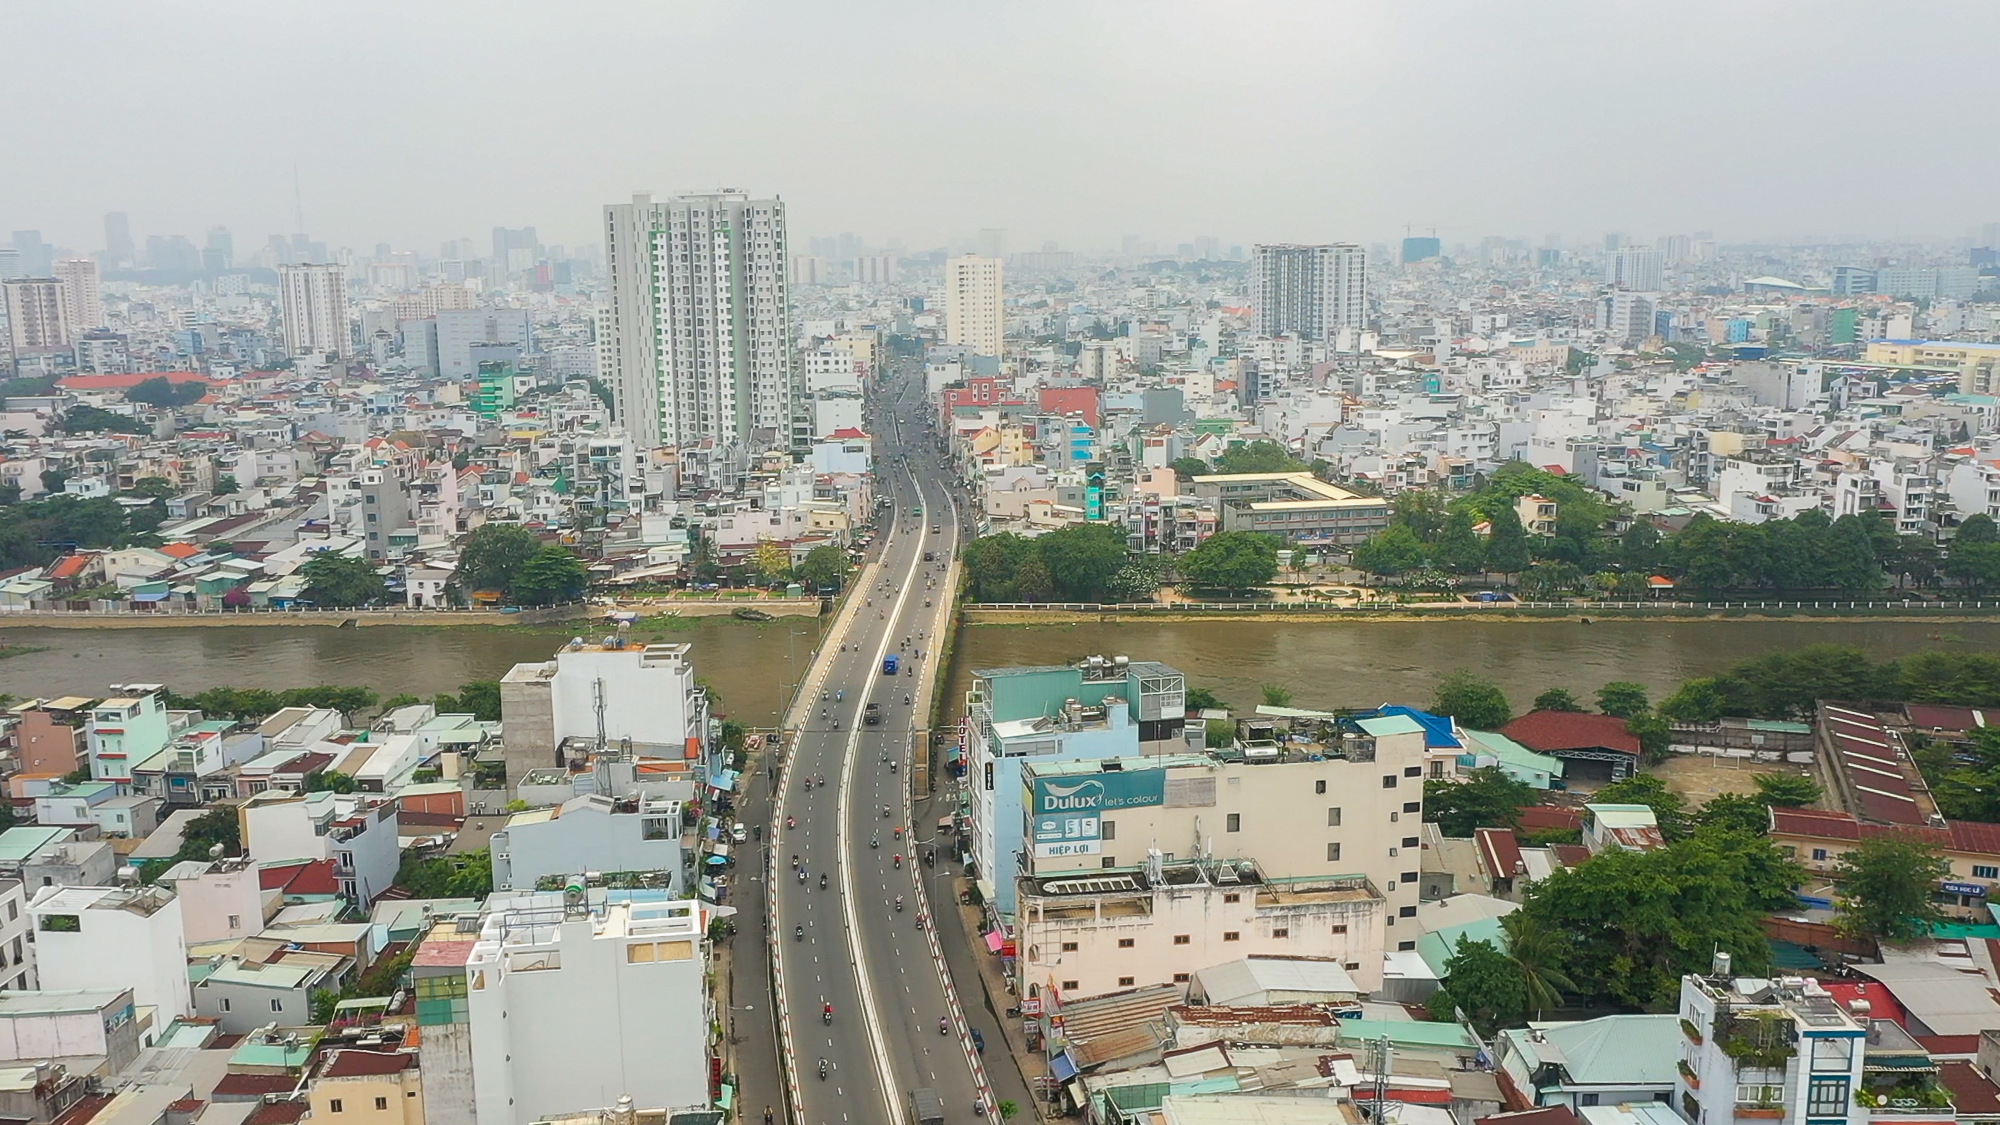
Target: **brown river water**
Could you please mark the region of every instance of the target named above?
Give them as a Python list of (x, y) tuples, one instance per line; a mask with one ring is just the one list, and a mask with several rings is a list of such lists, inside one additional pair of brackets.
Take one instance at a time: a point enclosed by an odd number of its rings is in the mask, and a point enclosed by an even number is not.
[[(1164, 661), (1239, 708), (1255, 705), (1263, 682), (1289, 687), (1296, 706), (1319, 708), (1427, 701), (1438, 675), (1464, 666), (1499, 683), (1518, 712), (1545, 687), (1564, 686), (1585, 699), (1607, 680), (1634, 680), (1648, 687), (1656, 700), (1683, 680), (1765, 652), (1827, 642), (1857, 645), (1879, 661), (1926, 648), (2000, 652), (2000, 622), (1772, 621), (1356, 621), (1289, 623), (1238, 621), (1091, 623), (1044, 626), (974, 625), (962, 633), (950, 698), (961, 698), (972, 668), (1062, 662), (1095, 653)], [(19, 697), (103, 694), (110, 683), (164, 682), (185, 693), (216, 686), (277, 688), (318, 684), (362, 685), (386, 695), (407, 692), (427, 697), (470, 680), (497, 678), (515, 663), (546, 659), (572, 633), (570, 629), (244, 626), (171, 629), (0, 629), (0, 644), (39, 649), (0, 660), (0, 691)], [(721, 711), (755, 725), (769, 725), (817, 639), (820, 623), (797, 619), (760, 623), (691, 618), (670, 632), (635, 639), (690, 643), (697, 672), (721, 696)]]

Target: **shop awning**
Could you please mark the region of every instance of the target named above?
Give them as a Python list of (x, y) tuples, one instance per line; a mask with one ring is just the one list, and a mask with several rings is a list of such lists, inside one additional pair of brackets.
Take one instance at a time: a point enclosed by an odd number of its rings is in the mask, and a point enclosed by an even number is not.
[(1078, 1069), (1066, 1048), (1052, 1057), (1049, 1062), (1051, 1075), (1059, 1082), (1067, 1082), (1078, 1075)]
[(711, 865), (722, 865), (728, 863), (728, 857), (722, 853), (708, 856), (707, 862)]
[(1004, 943), (1004, 936), (998, 931), (992, 931), (985, 934), (985, 941), (990, 953), (998, 953)]

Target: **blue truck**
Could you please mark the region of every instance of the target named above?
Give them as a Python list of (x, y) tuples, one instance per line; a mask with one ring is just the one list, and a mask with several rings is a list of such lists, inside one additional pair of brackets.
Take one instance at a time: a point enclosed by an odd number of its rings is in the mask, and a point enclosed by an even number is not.
[(892, 654), (885, 657), (882, 666), (882, 673), (885, 675), (897, 675), (899, 664), (898, 656)]

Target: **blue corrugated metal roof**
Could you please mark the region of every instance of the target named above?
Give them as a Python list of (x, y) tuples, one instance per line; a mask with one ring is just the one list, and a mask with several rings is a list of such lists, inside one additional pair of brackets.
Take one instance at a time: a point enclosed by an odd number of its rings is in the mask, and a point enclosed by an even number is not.
[(1454, 727), (1453, 720), (1448, 716), (1437, 716), (1405, 705), (1385, 705), (1378, 709), (1382, 715), (1400, 715), (1413, 719), (1424, 728), (1427, 749), (1463, 749), (1463, 742), (1453, 733)]

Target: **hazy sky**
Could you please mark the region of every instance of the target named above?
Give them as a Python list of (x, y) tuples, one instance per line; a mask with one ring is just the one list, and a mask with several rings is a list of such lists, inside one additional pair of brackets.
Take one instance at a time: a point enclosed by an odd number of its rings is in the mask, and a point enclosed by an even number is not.
[(1125, 233), (1156, 241), (1389, 240), (1411, 222), (1453, 241), (1483, 236), (1714, 231), (1725, 240), (1810, 235), (1954, 234), (2000, 218), (2000, 125), (1987, 58), (2000, 38), (2000, 5), (1876, 0), (1454, 3), (1056, 2), (538, 3), (141, 3), (5, 0), (0, 12), (11, 111), (0, 126), (0, 233), (27, 227), (76, 250), (101, 247), (101, 213), (125, 209), (138, 236), (232, 226), (240, 251), (294, 228), (292, 165), (298, 164), (306, 226), (319, 239), (368, 251), (379, 240), (433, 254), (441, 238), (472, 237), (483, 254), (493, 225), (536, 225), (547, 243), (595, 240), (599, 207), (634, 191), (733, 185), (787, 200), (795, 239), (847, 230), (923, 248), (1005, 226), (1013, 249), (1113, 247)]

